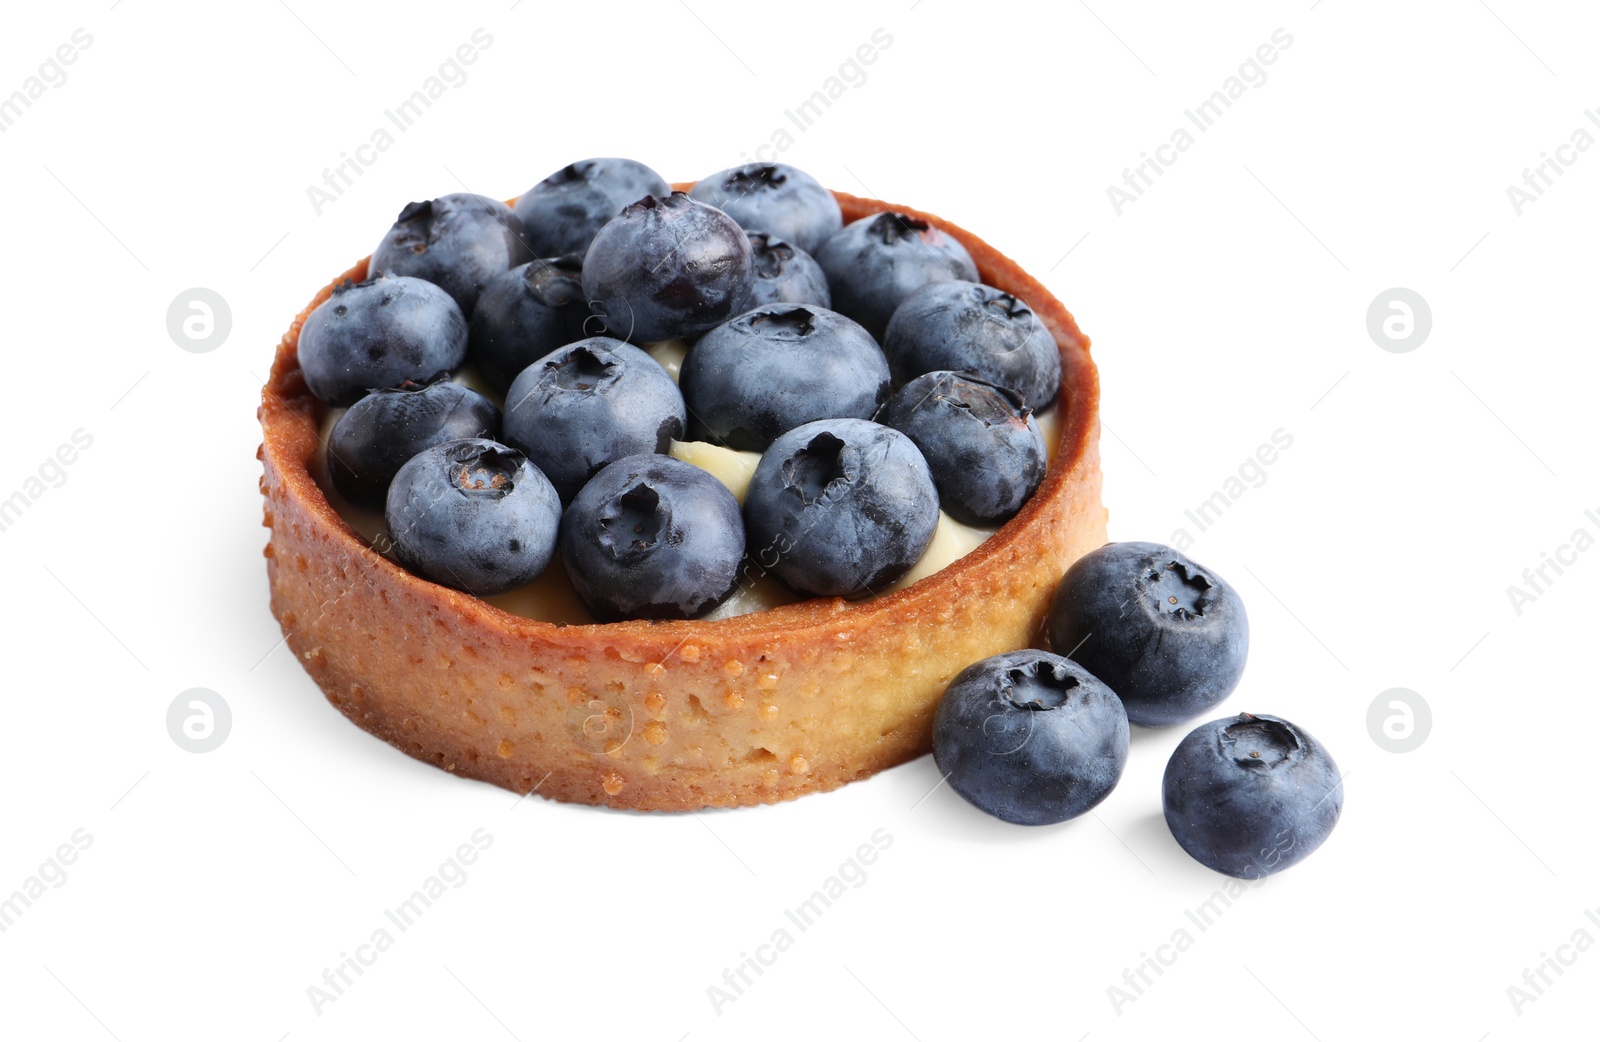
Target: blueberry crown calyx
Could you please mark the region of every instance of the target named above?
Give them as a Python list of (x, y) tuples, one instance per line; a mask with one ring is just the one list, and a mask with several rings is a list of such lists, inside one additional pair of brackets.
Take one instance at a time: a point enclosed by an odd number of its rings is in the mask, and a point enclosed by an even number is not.
[(1079, 686), (1079, 679), (1057, 664), (1041, 661), (1033, 661), (1008, 670), (1002, 676), (1001, 698), (1015, 708), (1033, 711), (1047, 711), (1059, 708), (1068, 702), (1070, 691)]
[(1299, 736), (1293, 728), (1278, 720), (1261, 718), (1248, 713), (1241, 713), (1239, 717), (1220, 731), (1218, 738), (1221, 753), (1242, 767), (1252, 770), (1266, 770), (1298, 757), (1303, 748)]
[(882, 242), (887, 245), (921, 236), (931, 230), (931, 226), (925, 221), (908, 215), (892, 212), (884, 212), (875, 218), (869, 228), (873, 237), (881, 238)]
[(430, 199), (426, 201), (417, 201), (408, 203), (400, 212), (395, 224), (403, 224), (421, 218), (431, 218), (433, 209), (433, 203)]

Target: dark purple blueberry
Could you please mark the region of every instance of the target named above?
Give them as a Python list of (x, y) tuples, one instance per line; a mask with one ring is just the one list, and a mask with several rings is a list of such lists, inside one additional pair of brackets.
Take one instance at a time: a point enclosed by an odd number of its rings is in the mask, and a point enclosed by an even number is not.
[(725, 170), (698, 181), (689, 193), (692, 197), (722, 210), (750, 232), (764, 232), (793, 243), (803, 250), (812, 251), (843, 225), (840, 208), (833, 194), (808, 174), (788, 164), (756, 162)]
[(874, 418), (912, 438), (928, 462), (945, 511), (958, 521), (979, 526), (1002, 523), (1016, 513), (1041, 482), (1048, 464), (1045, 440), (1031, 412), (1014, 392), (960, 373), (944, 371), (924, 374), (899, 388)]
[(1116, 695), (1083, 667), (1063, 657), (1037, 650), (1024, 650), (991, 657), (966, 668), (948, 686), (935, 712), (932, 747), (937, 768), (958, 794), (982, 810), (1005, 821), (1023, 825), (1051, 825), (1081, 815), (1102, 802), (1118, 783), (1127, 762), (1130, 738), (1128, 720)]
[(504, 203), (485, 196), (456, 192), (430, 201), (408, 203), (372, 255), (368, 269), (418, 277), (442, 286), (456, 301), (465, 316), (470, 316), (481, 291), (496, 276), (535, 257), (524, 240), (521, 223)]
[(1166, 768), (1162, 787), (1164, 816), (1175, 839), (1198, 862), (1216, 871), (1242, 879), (1258, 879), (1292, 866), (1311, 854), (1327, 839), (1340, 817), (1344, 795), (1341, 775), (1332, 757), (1308, 732), (1276, 716), (1244, 714), (1201, 724), (1178, 745)]
[(751, 559), (797, 591), (822, 596), (861, 597), (884, 589), (905, 574), (922, 556), (933, 537), (939, 514), (938, 496), (926, 463), (913, 443), (899, 432), (862, 418), (817, 420), (785, 433), (765, 451), (751, 479), (744, 508)]
[(1246, 662), (1249, 639), (1248, 617), (1237, 593), (1224, 579), (1169, 547), (1149, 542), (1110, 543), (1080, 558), (1064, 573), (1048, 615), (1051, 648), (1078, 661), (1114, 690), (1122, 700), (1132, 723), (1143, 726), (1169, 726), (1195, 717), (1222, 702), (1238, 684)]
[(750, 294), (746, 303), (751, 308), (773, 303), (790, 303), (811, 304), (825, 308), (831, 307), (831, 298), (826, 278), (820, 267), (810, 255), (795, 245), (764, 233), (748, 232), (753, 258)]
[(328, 437), (326, 456), (330, 475), (338, 491), (353, 503), (369, 506), (382, 504), (392, 478), (405, 463), (422, 450), (449, 441), (471, 438), (498, 439), (500, 432), (500, 410), (490, 399), (460, 384), (442, 381), (426, 386), (408, 385), (395, 389), (377, 389), (360, 400), (339, 418)]
[(639, 348), (608, 337), (592, 337), (560, 348), (526, 368), (513, 382), (506, 396), (503, 428), (506, 442), (524, 451), (550, 479), (565, 502), (569, 502), (587, 480), (610, 462), (639, 453), (666, 453), (672, 440), (683, 436), (686, 418), (684, 402), (676, 384), (658, 362)]
[(344, 282), (305, 319), (298, 340), (298, 361), (308, 389), (320, 399), (336, 405), (350, 404), (371, 389), (398, 387), (407, 382), (427, 384), (461, 365), (467, 349), (467, 325), (458, 306), (442, 288), (419, 278), (381, 274), (360, 283)]
[(522, 453), (488, 439), (464, 439), (426, 448), (400, 468), (387, 493), (385, 517), (396, 556), (408, 569), (433, 581), (478, 596), (490, 596), (521, 587), (541, 575), (555, 552), (561, 507), (552, 484)]
[(469, 321), (469, 358), (483, 379), (502, 394), (522, 370), (558, 347), (603, 332), (600, 322), (592, 320), (581, 286), (581, 259), (572, 256), (535, 261), (504, 272), (487, 285)]
[(707, 330), (731, 317), (748, 297), (751, 274), (751, 247), (744, 231), (729, 216), (678, 191), (666, 197), (650, 196), (629, 205), (596, 235), (583, 262), (583, 287), (591, 307), (604, 318), (609, 334), (636, 343), (687, 336)]
[(822, 308), (795, 304), (772, 304), (749, 311), (707, 332), (686, 356), (680, 372), (680, 385), (690, 417), (690, 436), (745, 451), (762, 452), (779, 435), (812, 420), (848, 417), (869, 419), (889, 395), (889, 369), (880, 349), (867, 332), (848, 318)]
[(603, 622), (625, 619), (683, 619), (700, 617), (717, 607), (734, 589), (745, 552), (745, 533), (739, 504), (727, 487), (704, 470), (670, 456), (644, 453), (610, 463), (586, 483), (564, 514), (559, 550), (575, 589), (597, 619)]
[(538, 256), (584, 255), (599, 229), (629, 204), (648, 196), (666, 196), (671, 190), (670, 185), (652, 169), (634, 160), (615, 158), (595, 158), (572, 163), (539, 182), (515, 201), (514, 212), (523, 224), (529, 244)]
[(964, 371), (1019, 393), (1029, 407), (1038, 410), (1048, 407), (1058, 396), (1062, 375), (1060, 352), (1052, 335), (1026, 303), (1004, 291), (972, 281), (944, 281), (923, 287), (904, 302), (890, 320), (882, 342), (897, 385), (934, 370)]
[(812, 254), (827, 276), (834, 309), (861, 323), (880, 343), (894, 310), (913, 293), (930, 283), (953, 280), (978, 281), (978, 273), (969, 252), (957, 240), (920, 218), (888, 211), (856, 220), (830, 236)]

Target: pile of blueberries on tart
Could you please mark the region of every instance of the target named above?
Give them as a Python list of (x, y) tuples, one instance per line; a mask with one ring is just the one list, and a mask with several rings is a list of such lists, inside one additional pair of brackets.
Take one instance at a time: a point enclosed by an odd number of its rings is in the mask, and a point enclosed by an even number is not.
[[(374, 709), (359, 671), (318, 683), (362, 725), (426, 759), (417, 722), (472, 761), (465, 772), (530, 792), (551, 777), (554, 797), (663, 809), (768, 801), (843, 783), (931, 748), (940, 772), (965, 800), (1007, 822), (1044, 826), (1085, 814), (1112, 793), (1127, 762), (1130, 725), (1167, 728), (1217, 707), (1240, 681), (1249, 639), (1244, 607), (1229, 584), (1175, 550), (1152, 543), (1104, 543), (1091, 387), (1075, 401), (1059, 335), (1078, 336), (1063, 308), (1052, 327), (1019, 295), (987, 284), (963, 242), (920, 215), (876, 209), (846, 221), (837, 196), (787, 164), (747, 164), (677, 190), (637, 161), (598, 158), (566, 166), (510, 204), (461, 193), (405, 206), (356, 281), (338, 283), (290, 335), (300, 381), (317, 400), (322, 449), (310, 470), (327, 500), (370, 547), (417, 576), (516, 614), (559, 624), (727, 619), (817, 597), (860, 604), (918, 582), (980, 546), (1026, 506), (1050, 471), (1062, 427), (1075, 434), (1073, 477), (1028, 547), (1072, 567), (1014, 595), (1037, 600), (1035, 648), (972, 654), (904, 700), (864, 708), (862, 721), (900, 720), (877, 739), (834, 735), (836, 761), (820, 780), (783, 781), (815, 770), (804, 753), (774, 754), (775, 738), (817, 743), (830, 729), (810, 705), (785, 715), (769, 693), (753, 726), (714, 718), (697, 676), (678, 692), (660, 680), (672, 655), (694, 664), (700, 652), (687, 636), (653, 663), (606, 644), (603, 664), (567, 653), (568, 675), (606, 690), (565, 689), (583, 722), (566, 748), (518, 759), (518, 712), (545, 713), (545, 692), (563, 648), (535, 658), (534, 697), (502, 701), (500, 729), (464, 703), (436, 710), (410, 690)], [(1178, 844), (1206, 866), (1240, 877), (1262, 876), (1302, 860), (1330, 834), (1343, 804), (1339, 773), (1323, 747), (1288, 720), (1244, 714), (1199, 726), (1175, 750), (1164, 777), (1163, 808)], [(813, 635), (791, 647), (757, 632), (757, 691), (780, 689), (783, 664), (810, 667), (820, 658)], [(496, 752), (525, 775), (484, 767), (473, 741), (498, 737)], [(927, 637), (916, 634), (887, 666), (912, 669)], [(279, 609), (282, 564), (275, 565), (275, 609), (296, 646), (296, 611)], [(636, 766), (627, 749), (640, 710), (647, 753)], [(717, 701), (735, 714), (747, 699), (735, 681)], [(827, 680), (810, 678), (801, 700), (825, 698)], [(646, 784), (632, 803), (623, 793), (638, 766)], [(870, 693), (872, 679), (840, 687), (840, 699)], [(1083, 342), (1074, 371), (1094, 380)], [(722, 672), (739, 679), (748, 664), (730, 657)], [(764, 742), (733, 760), (736, 741)], [(651, 677), (642, 696), (623, 678)]]
[(365, 281), (339, 286), (303, 323), (298, 360), (308, 389), (327, 404), (325, 473), (348, 518), (418, 576), (484, 598), (513, 593), (558, 569), (593, 621), (706, 618), (743, 590), (729, 615), (814, 596), (872, 597), (914, 573), (943, 523), (968, 550), (1018, 512), (1045, 476), (1050, 445), (1036, 414), (1054, 408), (1063, 376), (1056, 341), (1024, 300), (983, 283), (961, 243), (919, 220), (888, 211), (845, 224), (835, 196), (797, 168), (763, 163), (721, 172), (680, 193), (642, 164), (609, 158), (570, 165), (508, 205), (466, 193), (408, 205), (373, 254)]

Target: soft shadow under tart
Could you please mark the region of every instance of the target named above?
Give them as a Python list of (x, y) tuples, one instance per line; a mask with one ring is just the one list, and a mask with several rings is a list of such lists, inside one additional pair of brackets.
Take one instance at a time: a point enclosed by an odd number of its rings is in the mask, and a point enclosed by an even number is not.
[(1059, 446), (1044, 482), (1018, 515), (968, 555), (910, 587), (866, 601), (815, 599), (729, 619), (560, 626), (514, 615), (411, 574), (370, 547), (336, 512), (312, 476), (324, 406), (308, 392), (298, 368), (296, 346), (304, 319), (342, 280), (366, 277), (365, 259), (324, 287), (282, 337), (259, 410), (271, 605), (293, 652), (333, 705), (360, 726), (404, 752), (452, 772), (558, 800), (644, 810), (685, 810), (770, 803), (841, 786), (930, 751), (932, 712), (953, 675), (978, 659), (1035, 644), (1055, 586), (1069, 564), (1107, 540), (1099, 456), (1098, 378), (1088, 344), (1070, 314), (1040, 283), (974, 235), (918, 210), (836, 193), (847, 222), (886, 209), (926, 219), (966, 245), (983, 280), (1027, 301), (1055, 336), (1063, 361)]

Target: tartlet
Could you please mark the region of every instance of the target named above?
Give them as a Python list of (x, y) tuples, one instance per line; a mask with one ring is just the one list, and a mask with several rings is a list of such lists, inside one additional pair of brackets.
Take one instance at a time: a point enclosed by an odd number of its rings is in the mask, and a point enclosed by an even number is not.
[(906, 588), (860, 602), (821, 598), (719, 620), (562, 625), (525, 618), (408, 572), (376, 550), (343, 519), (313, 477), (325, 407), (307, 389), (297, 364), (297, 340), (305, 318), (340, 282), (367, 276), (364, 259), (323, 287), (281, 339), (259, 409), (271, 606), (295, 655), (332, 704), (354, 722), (409, 755), (458, 774), (558, 800), (631, 809), (676, 811), (770, 803), (841, 786), (930, 751), (933, 712), (949, 680), (977, 659), (1037, 643), (1054, 587), (1069, 564), (1107, 540), (1099, 455), (1098, 379), (1087, 341), (1070, 314), (1039, 282), (979, 238), (930, 214), (836, 192), (846, 222), (886, 209), (923, 218), (961, 241), (976, 263), (981, 279), (1028, 302), (1056, 339), (1063, 365), (1059, 442), (1045, 480), (1019, 513), (971, 553)]

